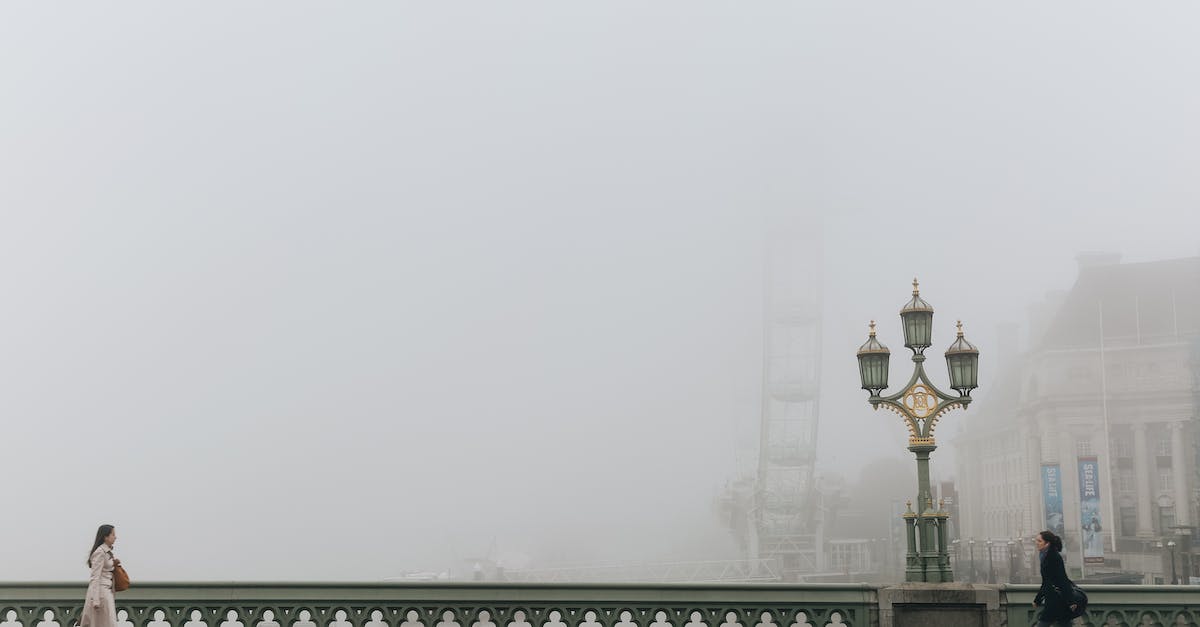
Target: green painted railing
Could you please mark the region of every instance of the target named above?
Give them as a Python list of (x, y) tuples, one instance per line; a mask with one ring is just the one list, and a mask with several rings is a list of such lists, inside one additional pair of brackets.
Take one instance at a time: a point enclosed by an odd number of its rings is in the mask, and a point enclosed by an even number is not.
[[(119, 627), (842, 627), (868, 627), (878, 623), (876, 588), (864, 585), (637, 585), (605, 584), (547, 585), (463, 583), (459, 584), (213, 583), (153, 583), (137, 585), (116, 595)], [(81, 585), (54, 583), (0, 583), (0, 627), (74, 627), (81, 609), (86, 587)]]
[[(1083, 625), (1123, 627), (1159, 626), (1163, 627), (1194, 626), (1200, 624), (1200, 586), (1097, 585), (1084, 587), (1089, 599), (1086, 620), (1082, 621)], [(1036, 610), (1031, 606), (1038, 589), (1036, 585), (1007, 585), (1001, 587), (1001, 604), (1007, 608), (1008, 626), (1036, 625)]]
[[(879, 589), (869, 585), (703, 584), (606, 584), (382, 583), (360, 584), (316, 583), (147, 583), (117, 594), (119, 627), (877, 627), (880, 623)], [(1087, 587), (1091, 605), (1084, 625), (1123, 627), (1200, 625), (1200, 586), (1149, 586), (1111, 585)], [(0, 583), (0, 627), (75, 627), (86, 589), (78, 583)], [(999, 586), (1000, 613), (1009, 626), (1035, 625), (1037, 611), (1031, 604), (1038, 587), (1026, 585)]]

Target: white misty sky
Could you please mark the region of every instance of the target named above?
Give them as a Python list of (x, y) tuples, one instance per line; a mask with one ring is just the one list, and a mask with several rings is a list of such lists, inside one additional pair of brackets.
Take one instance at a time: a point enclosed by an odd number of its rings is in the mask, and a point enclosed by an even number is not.
[[(763, 243), (770, 213), (812, 217), (823, 236), (825, 322), (820, 470), (854, 479), (864, 462), (904, 455), (904, 430), (894, 415), (870, 412), (852, 358), (874, 317), (884, 342), (902, 351), (897, 315), (915, 274), (938, 312), (935, 345), (944, 351), (957, 317), (983, 351), (984, 399), (997, 323), (1025, 321), (1027, 304), (1072, 282), (1079, 250), (1115, 250), (1133, 262), (1200, 254), (1200, 91), (1196, 4), (888, 4), (687, 2), (355, 4), (296, 2), (99, 5), (20, 2), (0, 6), (0, 478), (8, 539), (0, 579), (83, 579), (85, 552), (97, 523), (117, 523), (121, 555), (141, 580), (378, 579), (410, 569), (442, 569), (490, 549), (547, 561), (704, 559), (733, 555), (710, 502), (734, 471), (734, 443), (758, 418)], [(946, 443), (933, 457), (941, 469), (954, 455)]]

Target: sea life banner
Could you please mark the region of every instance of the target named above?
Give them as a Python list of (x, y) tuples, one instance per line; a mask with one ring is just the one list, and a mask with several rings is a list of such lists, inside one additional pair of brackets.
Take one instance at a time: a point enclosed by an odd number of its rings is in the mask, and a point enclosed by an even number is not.
[(1065, 531), (1065, 521), (1063, 511), (1063, 503), (1061, 487), (1061, 475), (1059, 463), (1048, 463), (1041, 466), (1042, 476), (1045, 528), (1061, 537)]
[(1104, 564), (1101, 506), (1100, 508), (1100, 493), (1098, 457), (1078, 457), (1079, 473), (1081, 522), (1084, 564)]

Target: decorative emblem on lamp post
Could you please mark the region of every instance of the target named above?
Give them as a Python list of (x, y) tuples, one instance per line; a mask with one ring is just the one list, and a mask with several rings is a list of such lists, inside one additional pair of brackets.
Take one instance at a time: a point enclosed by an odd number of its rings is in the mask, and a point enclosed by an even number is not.
[(908, 510), (903, 516), (908, 529), (907, 538), (906, 581), (947, 582), (954, 580), (947, 548), (948, 514), (940, 503), (935, 510), (929, 477), (929, 455), (936, 447), (934, 430), (940, 417), (951, 410), (968, 406), (971, 401), (970, 392), (977, 387), (979, 350), (964, 338), (961, 320), (957, 325), (957, 337), (945, 354), (951, 387), (957, 396), (940, 391), (929, 379), (924, 369), (924, 351), (932, 345), (932, 322), (934, 310), (920, 295), (918, 281), (914, 278), (912, 298), (900, 311), (906, 347), (912, 351), (913, 373), (904, 388), (890, 396), (880, 396), (888, 385), (890, 350), (876, 339), (875, 321), (871, 321), (868, 339), (857, 351), (862, 388), (870, 393), (868, 401), (876, 409), (882, 407), (897, 414), (904, 420), (909, 431), (908, 449), (916, 455), (918, 467), (917, 511)]

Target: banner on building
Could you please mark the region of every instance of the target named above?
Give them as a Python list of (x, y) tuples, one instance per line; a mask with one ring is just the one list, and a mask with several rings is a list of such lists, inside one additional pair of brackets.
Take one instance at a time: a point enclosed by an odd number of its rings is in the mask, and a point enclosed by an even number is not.
[(1103, 550), (1102, 519), (1100, 504), (1099, 471), (1098, 457), (1078, 457), (1083, 554), (1085, 564), (1104, 564)]
[(1065, 521), (1063, 511), (1063, 505), (1060, 467), (1059, 464), (1048, 463), (1042, 465), (1042, 479), (1045, 523), (1045, 528), (1061, 537), (1065, 531)]

